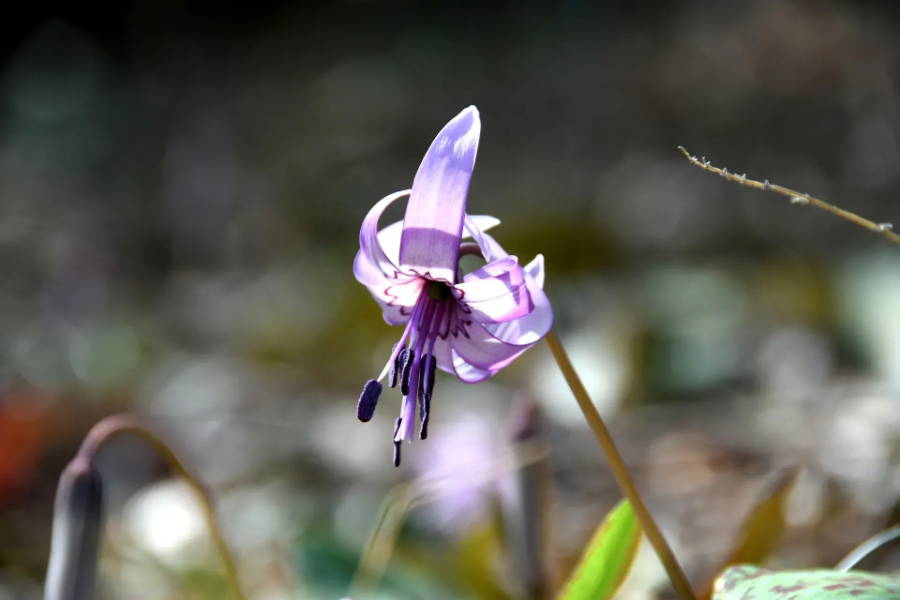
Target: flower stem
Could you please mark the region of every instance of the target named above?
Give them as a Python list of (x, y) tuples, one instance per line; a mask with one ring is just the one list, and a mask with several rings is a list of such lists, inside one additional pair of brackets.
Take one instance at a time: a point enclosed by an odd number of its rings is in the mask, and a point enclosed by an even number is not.
[(584, 387), (560, 341), (552, 329), (545, 335), (545, 340), (606, 458), (615, 479), (624, 496), (630, 503), (643, 530), (663, 565), (676, 592), (681, 600), (697, 600), (693, 590), (675, 556), (643, 501), (609, 431)]
[(855, 568), (861, 561), (876, 550), (888, 543), (900, 538), (900, 525), (897, 525), (878, 533), (869, 538), (855, 548), (838, 563), (833, 569), (837, 571), (848, 571)]
[(678, 146), (679, 151), (694, 165), (704, 170), (718, 175), (730, 181), (764, 191), (771, 191), (789, 197), (793, 204), (810, 205), (860, 226), (884, 237), (896, 244), (900, 244), (900, 234), (893, 231), (893, 224), (884, 222), (878, 223), (847, 210), (819, 199), (783, 186), (771, 183), (767, 180), (762, 182), (748, 178), (744, 175), (738, 175), (729, 171), (725, 168), (714, 167), (704, 156), (699, 159), (691, 154), (682, 146)]
[(213, 506), (211, 494), (192, 472), (188, 469), (171, 448), (157, 435), (145, 427), (132, 415), (122, 414), (104, 418), (93, 427), (85, 438), (79, 451), (78, 455), (92, 461), (102, 445), (119, 434), (131, 434), (141, 438), (150, 445), (170, 468), (180, 476), (191, 489), (199, 501), (204, 518), (216, 550), (223, 564), (228, 582), (235, 600), (247, 600), (240, 584), (235, 561), (226, 542)]

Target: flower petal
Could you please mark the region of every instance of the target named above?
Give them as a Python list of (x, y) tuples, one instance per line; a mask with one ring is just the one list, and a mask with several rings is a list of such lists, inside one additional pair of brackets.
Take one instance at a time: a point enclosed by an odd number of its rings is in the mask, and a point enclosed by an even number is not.
[(432, 352), (436, 359), (438, 368), (456, 377), (466, 383), (474, 383), (482, 381), (490, 377), (495, 374), (498, 370), (491, 370), (478, 367), (468, 362), (453, 349), (451, 344), (454, 339), (451, 335), (444, 339), (438, 339)]
[[(399, 254), (403, 225), (403, 221), (397, 221), (385, 227), (378, 232), (378, 240), (384, 253), (389, 261), (395, 265), (400, 264), (399, 258)], [(500, 220), (495, 217), (487, 215), (466, 215), (466, 223), (472, 222), (476, 228), (477, 235), (483, 235), (483, 232), (488, 230), (500, 224)], [(462, 235), (462, 239), (464, 240), (474, 236), (467, 225)]]
[(384, 297), (388, 298), (388, 304), (392, 306), (398, 306), (411, 308), (415, 306), (421, 294), (425, 281), (421, 278), (417, 277), (413, 277), (404, 281), (400, 281), (387, 286), (383, 291)]
[(473, 318), (480, 323), (495, 323), (509, 321), (523, 317), (531, 312), (534, 307), (526, 283), (526, 274), (513, 255), (492, 262), (465, 276), (464, 281), (453, 286), (455, 290), (462, 293), (460, 300), (467, 309), (471, 311)]
[[(381, 216), (388, 206), (400, 198), (410, 194), (411, 190), (403, 190), (391, 194), (378, 201), (368, 212), (362, 223), (359, 236), (360, 246), (360, 252), (369, 264), (360, 266), (361, 271), (377, 269), (389, 277), (393, 276), (398, 270), (396, 261), (392, 261), (386, 253), (379, 240), (378, 223)], [(354, 264), (355, 273), (357, 268)]]
[(485, 328), (493, 335), (504, 342), (517, 345), (532, 344), (541, 339), (549, 330), (553, 322), (553, 311), (549, 300), (543, 290), (544, 276), (544, 263), (542, 254), (538, 256), (525, 267), (527, 289), (534, 307), (532, 311), (522, 318), (502, 323), (484, 324)]
[(458, 335), (449, 339), (454, 358), (453, 364), (458, 375), (460, 371), (460, 359), (470, 366), (495, 373), (506, 366), (531, 346), (529, 345), (515, 345), (504, 342), (491, 334), (481, 325), (474, 323), (466, 328), (466, 335)]
[(466, 383), (478, 383), (494, 375), (497, 371), (480, 368), (470, 364), (457, 353), (452, 350), (452, 361), (453, 373), (461, 380)]
[(415, 176), (405, 216), (399, 255), (401, 267), (432, 279), (454, 283), (469, 184), (474, 166), (480, 134), (480, 120), (478, 110), (471, 105), (449, 122), (439, 133), (427, 151)]
[(468, 235), (471, 235), (479, 247), (486, 262), (491, 262), (509, 255), (493, 237), (485, 233), (489, 228), (499, 224), (499, 220), (492, 224), (488, 219), (493, 219), (493, 217), (485, 216), (466, 216), (465, 229)]

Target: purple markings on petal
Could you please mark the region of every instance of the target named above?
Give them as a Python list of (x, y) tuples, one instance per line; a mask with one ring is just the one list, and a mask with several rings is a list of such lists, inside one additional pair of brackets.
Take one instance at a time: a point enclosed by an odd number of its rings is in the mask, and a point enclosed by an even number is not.
[(376, 379), (367, 381), (359, 398), (357, 408), (357, 415), (359, 420), (363, 422), (368, 422), (372, 417), (376, 408), (379, 397), (382, 391), (382, 386)]
[(526, 282), (534, 308), (528, 315), (519, 319), (507, 322), (483, 325), (491, 334), (504, 342), (517, 345), (531, 345), (540, 340), (551, 328), (553, 321), (553, 311), (549, 300), (542, 289), (544, 277), (543, 268), (543, 257), (539, 255), (525, 267), (526, 275)]
[(412, 190), (405, 215), (399, 255), (401, 267), (435, 279), (453, 283), (455, 279), (459, 245), (465, 215), (466, 199), (475, 162), (480, 134), (480, 118), (476, 107), (470, 106), (449, 122), (439, 133), (427, 151), (414, 179)]
[(493, 323), (510, 321), (524, 317), (532, 311), (533, 305), (526, 282), (526, 273), (518, 263), (515, 257), (508, 256), (488, 264), (466, 276), (463, 282), (453, 287), (463, 293), (462, 301), (472, 312), (475, 319), (483, 323)]

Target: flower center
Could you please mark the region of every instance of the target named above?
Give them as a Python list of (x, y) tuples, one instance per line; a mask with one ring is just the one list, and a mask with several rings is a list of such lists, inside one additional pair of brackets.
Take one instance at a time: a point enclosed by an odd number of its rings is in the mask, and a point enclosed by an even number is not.
[(425, 293), (433, 300), (445, 300), (451, 297), (450, 287), (446, 283), (430, 280), (426, 282)]
[(457, 315), (458, 307), (449, 284), (426, 279), (403, 333), (379, 377), (366, 383), (358, 403), (358, 418), (364, 422), (372, 418), (382, 388), (379, 382), (386, 377), (389, 387), (400, 386), (403, 397), (400, 416), (395, 423), (394, 440), (394, 464), (399, 466), (401, 441), (414, 439), (417, 417), (420, 421), (419, 436), (421, 440), (427, 437), (431, 402), (437, 363), (434, 351), (438, 339), (464, 332), (465, 320), (461, 323)]

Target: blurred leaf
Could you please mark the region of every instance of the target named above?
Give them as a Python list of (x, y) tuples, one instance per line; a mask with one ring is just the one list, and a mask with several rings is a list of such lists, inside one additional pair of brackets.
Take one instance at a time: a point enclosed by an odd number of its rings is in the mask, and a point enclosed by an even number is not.
[(502, 542), (495, 519), (490, 519), (476, 524), (459, 540), (453, 561), (458, 570), (460, 581), (464, 582), (472, 591), (476, 598), (487, 600), (508, 600), (509, 596), (502, 588), (498, 581), (497, 570), (491, 567), (496, 566), (502, 551)]
[(563, 600), (604, 600), (612, 596), (624, 579), (630, 568), (636, 554), (641, 535), (641, 531), (631, 507), (627, 501), (623, 500), (607, 514), (602, 524), (593, 537), (560, 596)]
[[(767, 489), (744, 522), (739, 536), (728, 557), (715, 572), (722, 572), (726, 566), (747, 563), (759, 563), (768, 557), (778, 544), (785, 528), (784, 504), (788, 494), (792, 488), (798, 473), (798, 469), (788, 469), (781, 473)], [(713, 589), (712, 580), (700, 597), (704, 599), (709, 598)]]
[(883, 600), (900, 599), (900, 577), (858, 571), (844, 572), (827, 570), (772, 571), (748, 565), (729, 567), (715, 582), (713, 600), (738, 600), (748, 598), (756, 600), (787, 600), (834, 600), (848, 598), (859, 600)]

